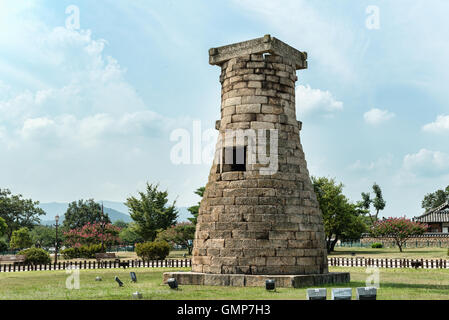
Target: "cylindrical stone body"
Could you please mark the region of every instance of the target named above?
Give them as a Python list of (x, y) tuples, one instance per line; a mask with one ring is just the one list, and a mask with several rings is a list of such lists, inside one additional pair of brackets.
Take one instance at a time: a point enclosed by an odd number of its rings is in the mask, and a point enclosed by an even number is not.
[[(271, 162), (277, 162), (273, 174), (262, 174), (261, 169), (265, 164), (250, 162), (248, 157), (259, 152), (247, 146), (245, 170), (224, 170), (226, 165), (214, 162), (200, 207), (194, 242), (192, 272), (227, 274), (319, 274), (328, 273), (326, 248), (322, 217), (309, 175), (299, 135), (300, 127), (296, 119), (295, 102), (295, 83), (297, 79), (295, 64), (283, 56), (255, 54), (231, 59), (221, 65), (222, 71), (220, 78), (222, 86), (221, 120), (217, 125), (220, 137), (216, 147), (217, 159), (223, 159), (222, 153), (227, 144), (225, 136), (229, 130), (242, 130), (253, 131), (259, 140), (258, 133), (272, 130), (267, 135), (267, 156), (272, 156)], [(277, 147), (270, 139), (276, 130)]]

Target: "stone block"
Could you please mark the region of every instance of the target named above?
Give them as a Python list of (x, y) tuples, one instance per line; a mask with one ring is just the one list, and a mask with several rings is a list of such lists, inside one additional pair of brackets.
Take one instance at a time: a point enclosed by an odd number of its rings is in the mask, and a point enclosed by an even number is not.
[(236, 113), (239, 114), (249, 114), (254, 113), (256, 114), (261, 112), (261, 104), (245, 104), (241, 105), (238, 105), (236, 108)]
[(268, 98), (263, 96), (243, 96), (245, 97), (241, 97), (241, 102), (238, 104), (267, 104), (268, 102)]
[(248, 81), (247, 85), (249, 89), (250, 88), (254, 88), (258, 89), (262, 88), (262, 82), (258, 81)]

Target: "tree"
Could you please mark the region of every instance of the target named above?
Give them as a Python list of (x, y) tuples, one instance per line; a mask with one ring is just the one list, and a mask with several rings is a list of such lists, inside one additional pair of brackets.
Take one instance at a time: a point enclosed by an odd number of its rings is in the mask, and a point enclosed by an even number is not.
[(136, 231), (137, 227), (135, 223), (130, 223), (127, 227), (121, 230), (119, 236), (120, 239), (123, 244), (131, 245), (135, 245), (136, 243), (140, 243), (144, 241), (142, 237)]
[(5, 220), (4, 219), (0, 217), (0, 238), (3, 237), (6, 232), (8, 227)]
[(448, 201), (449, 201), (449, 185), (443, 190), (439, 189), (433, 193), (426, 194), (422, 202), (422, 208), (423, 208), (427, 211), (431, 209), (435, 208), (443, 204)]
[(120, 228), (120, 229), (124, 229), (128, 227), (129, 223), (127, 223), (122, 220), (118, 220), (114, 222), (113, 225)]
[(10, 248), (13, 249), (23, 249), (31, 247), (33, 244), (33, 242), (28, 228), (24, 227), (17, 230), (13, 231), (10, 242)]
[(95, 202), (92, 198), (86, 201), (82, 199), (77, 201), (70, 203), (64, 217), (63, 228), (66, 231), (80, 228), (89, 223), (94, 224), (92, 223), (101, 222), (104, 218), (106, 223), (111, 222), (107, 214), (106, 213), (102, 219), (102, 208), (100, 204)]
[(372, 199), (370, 193), (366, 193), (362, 192), (362, 208), (366, 210), (370, 210), (371, 205), (371, 203), (376, 211), (375, 216), (369, 215), (372, 224), (374, 224), (374, 222), (378, 221), (378, 216), (380, 211), (384, 209), (386, 205), (386, 201), (383, 198), (382, 191), (379, 185), (375, 183), (374, 183), (372, 187), (375, 197), (376, 198)]
[(187, 247), (189, 256), (192, 252), (194, 235), (195, 235), (195, 224), (187, 222), (183, 222), (169, 228), (159, 233), (156, 240), (163, 240), (167, 242), (171, 242), (175, 244)]
[(80, 228), (71, 230), (64, 232), (65, 242), (68, 246), (73, 247), (79, 247), (83, 245), (90, 245), (103, 244), (109, 246), (119, 243), (119, 237), (120, 229), (112, 224), (107, 224), (106, 226), (102, 226), (100, 222), (91, 223), (89, 222)]
[(409, 219), (404, 218), (398, 218), (390, 217), (390, 218), (375, 222), (372, 228), (371, 232), (373, 236), (378, 237), (390, 237), (394, 239), (399, 248), (400, 252), (403, 252), (403, 247), (408, 239), (410, 237), (422, 234), (428, 229), (428, 225), (417, 222), (414, 222)]
[(168, 201), (168, 191), (158, 191), (158, 185), (146, 184), (146, 192), (139, 192), (139, 198), (133, 197), (128, 198), (125, 204), (129, 209), (131, 218), (136, 222), (136, 232), (146, 241), (154, 241), (158, 232), (167, 228), (175, 224), (178, 216), (178, 211), (175, 206), (175, 200), (171, 205), (167, 205)]
[[(199, 210), (200, 204), (201, 200), (197, 205), (189, 207), (188, 210), (193, 216), (193, 218), (189, 218), (187, 219), (195, 225), (197, 224), (197, 220), (199, 212)], [(194, 193), (198, 195), (202, 198), (204, 194), (205, 188), (206, 187), (199, 187)]]
[(362, 233), (368, 230), (362, 216), (367, 212), (357, 204), (353, 204), (342, 194), (343, 184), (337, 184), (334, 179), (329, 179), (325, 177), (316, 178), (312, 177), (313, 186), (322, 212), (328, 253), (333, 251), (338, 240), (343, 240), (348, 239), (352, 240), (359, 239)]
[(6, 232), (8, 239), (11, 239), (13, 231), (17, 230), (24, 227), (31, 229), (33, 226), (40, 223), (40, 216), (45, 214), (44, 210), (38, 207), (39, 203), (38, 201), (34, 201), (30, 199), (23, 199), (21, 194), (13, 195), (9, 189), (0, 189), (0, 217), (3, 218), (7, 225)]
[(53, 247), (55, 246), (56, 236), (56, 231), (54, 227), (50, 226), (49, 226), (40, 225), (33, 228), (30, 233), (33, 242), (36, 247), (41, 247), (48, 248)]

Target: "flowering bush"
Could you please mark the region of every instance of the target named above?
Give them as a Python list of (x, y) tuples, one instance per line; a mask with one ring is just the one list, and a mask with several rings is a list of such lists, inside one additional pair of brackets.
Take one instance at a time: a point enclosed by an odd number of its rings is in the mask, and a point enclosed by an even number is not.
[(156, 240), (161, 240), (183, 246), (187, 247), (189, 256), (191, 254), (193, 245), (193, 241), (195, 233), (195, 225), (189, 222), (182, 222), (184, 223), (179, 223), (175, 226), (172, 226), (165, 230), (159, 233)]
[(70, 259), (81, 258), (91, 259), (95, 258), (95, 254), (98, 253), (104, 252), (105, 251), (101, 248), (101, 244), (96, 244), (98, 245), (84, 245), (80, 247), (74, 247), (65, 249), (61, 251), (61, 253), (66, 260)]
[(88, 246), (102, 243), (106, 246), (114, 245), (119, 243), (120, 241), (118, 236), (121, 229), (111, 224), (103, 224), (99, 222), (95, 223), (88, 223), (82, 227), (77, 229), (73, 229), (66, 232), (64, 232), (66, 245), (70, 247), (80, 248), (84, 245)]
[(404, 217), (398, 218), (390, 217), (390, 218), (375, 222), (371, 229), (371, 233), (375, 236), (386, 237), (390, 237), (394, 239), (400, 250), (402, 253), (402, 246), (406, 243), (407, 239), (413, 236), (417, 235), (422, 234), (428, 229), (428, 225), (421, 223), (412, 221)]

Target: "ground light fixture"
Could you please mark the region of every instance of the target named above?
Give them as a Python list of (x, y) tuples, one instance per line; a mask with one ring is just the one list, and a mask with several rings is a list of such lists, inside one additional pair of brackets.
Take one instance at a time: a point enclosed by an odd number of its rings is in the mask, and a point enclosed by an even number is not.
[(275, 291), (276, 287), (275, 284), (275, 280), (271, 279), (267, 279), (269, 280), (266, 280), (265, 285), (266, 290), (271, 291)]
[(132, 294), (133, 299), (142, 299), (143, 297), (142, 293), (141, 293), (137, 291)]
[(169, 278), (167, 281), (167, 283), (171, 289), (178, 289), (178, 283), (176, 279), (174, 278)]
[(135, 283), (137, 282), (137, 278), (135, 272), (130, 272), (131, 281)]
[(121, 288), (123, 285), (123, 283), (116, 275), (115, 280), (119, 285)]

